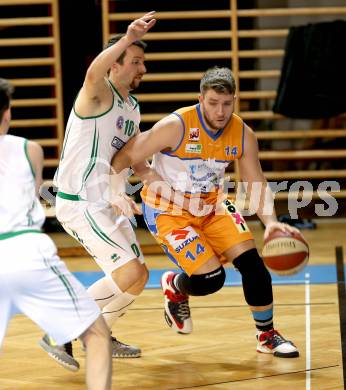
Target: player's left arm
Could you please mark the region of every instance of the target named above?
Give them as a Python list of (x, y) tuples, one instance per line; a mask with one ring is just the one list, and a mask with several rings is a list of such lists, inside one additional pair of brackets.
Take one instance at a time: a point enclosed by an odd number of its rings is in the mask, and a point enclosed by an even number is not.
[(259, 159), (259, 151), (257, 138), (252, 129), (245, 125), (244, 132), (245, 140), (243, 154), (239, 161), (239, 171), (241, 180), (247, 188), (247, 193), (251, 196), (258, 196), (255, 192), (260, 191), (258, 198), (259, 202), (256, 213), (265, 226), (264, 239), (273, 231), (277, 229), (286, 232), (294, 233), (299, 233), (299, 230), (287, 224), (278, 222), (275, 210), (273, 194), (263, 173)]
[(31, 166), (33, 170), (35, 177), (36, 194), (38, 197), (40, 186), (41, 186), (43, 181), (42, 176), (43, 167), (44, 159), (44, 155), (42, 147), (37, 143), (33, 141), (28, 141), (27, 148), (28, 155), (30, 160)]

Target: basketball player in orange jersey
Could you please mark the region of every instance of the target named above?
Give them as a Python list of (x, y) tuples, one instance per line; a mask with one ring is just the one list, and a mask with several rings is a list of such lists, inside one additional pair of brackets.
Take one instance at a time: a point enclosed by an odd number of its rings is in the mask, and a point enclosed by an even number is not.
[(299, 232), (295, 228), (278, 222), (273, 208), (268, 212), (273, 200), (259, 162), (257, 138), (254, 133), (234, 111), (236, 87), (234, 77), (229, 69), (215, 67), (207, 71), (201, 80), (199, 103), (193, 106), (181, 108), (156, 123), (151, 130), (134, 137), (114, 158), (112, 165), (116, 173), (148, 157), (153, 156), (152, 166), (172, 190), (184, 192), (187, 198), (201, 197), (204, 202), (211, 205), (212, 212), (206, 215), (199, 215), (183, 210), (178, 213), (173, 200), (168, 204), (153, 191), (153, 186), (144, 186), (142, 192), (144, 217), (149, 229), (173, 262), (181, 268), (182, 273), (165, 272), (160, 280), (165, 297), (165, 317), (168, 324), (176, 332), (186, 334), (192, 332), (192, 323), (188, 301), (190, 295), (201, 296), (211, 294), (221, 289), (225, 281), (224, 261), (231, 262), (241, 274), (244, 294), (253, 316), (257, 330), (257, 351), (280, 357), (298, 357), (299, 353), (295, 345), (283, 337), (273, 326), (273, 299), (271, 277), (256, 249), (254, 239), (246, 223), (231, 201), (217, 196), (218, 190), (223, 184), (225, 169), (233, 160), (238, 160), (241, 180), (247, 183), (250, 189), (256, 183), (260, 183), (258, 216), (265, 225), (265, 238), (276, 229), (289, 232)]

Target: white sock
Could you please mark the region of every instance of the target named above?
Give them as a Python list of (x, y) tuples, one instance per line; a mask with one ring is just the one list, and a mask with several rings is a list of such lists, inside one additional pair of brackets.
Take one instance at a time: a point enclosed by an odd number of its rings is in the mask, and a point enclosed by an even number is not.
[(133, 295), (127, 292), (125, 292), (120, 295), (116, 297), (109, 303), (103, 307), (102, 312), (104, 318), (109, 328), (112, 329), (112, 326), (117, 319), (118, 318), (126, 313), (127, 310), (137, 297), (136, 295)]
[(101, 308), (103, 316), (110, 330), (116, 319), (125, 314), (128, 308), (134, 301), (137, 297), (137, 295), (134, 295), (127, 292), (122, 292), (112, 279), (105, 276), (96, 282), (88, 288), (88, 292), (98, 305)]
[(96, 302), (101, 309), (102, 309), (107, 305), (113, 300), (119, 296), (123, 294), (123, 293), (119, 288), (114, 282), (113, 280), (105, 276), (97, 281), (92, 285), (87, 290), (89, 294)]

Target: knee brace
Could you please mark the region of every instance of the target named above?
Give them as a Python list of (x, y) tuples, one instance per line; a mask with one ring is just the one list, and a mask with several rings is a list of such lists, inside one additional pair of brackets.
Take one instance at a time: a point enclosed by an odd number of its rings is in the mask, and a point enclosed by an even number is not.
[(271, 304), (273, 300), (271, 276), (264, 264), (256, 249), (254, 248), (243, 253), (233, 261), (234, 266), (238, 269), (242, 276), (242, 281), (245, 299), (250, 306), (265, 306)]
[(203, 296), (211, 294), (219, 290), (223, 287), (225, 280), (226, 275), (223, 266), (213, 271), (208, 273), (188, 276), (186, 273), (182, 273), (177, 276), (177, 280), (175, 280), (175, 284), (181, 293), (190, 295), (195, 296)]

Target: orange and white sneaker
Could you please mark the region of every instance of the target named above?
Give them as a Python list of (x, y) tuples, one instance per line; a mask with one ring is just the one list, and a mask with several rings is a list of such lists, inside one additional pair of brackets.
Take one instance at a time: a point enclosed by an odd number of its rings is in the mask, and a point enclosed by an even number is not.
[(175, 332), (183, 334), (187, 334), (191, 333), (193, 328), (192, 323), (188, 299), (189, 299), (188, 295), (177, 292), (175, 288), (172, 283), (173, 279), (176, 274), (172, 271), (168, 271), (163, 274), (161, 278), (161, 284), (165, 298), (165, 319), (167, 323)]
[(299, 356), (299, 352), (294, 344), (290, 341), (283, 338), (279, 332), (273, 329), (265, 332), (258, 331), (256, 337), (258, 341), (257, 347), (257, 351), (263, 353), (270, 353), (277, 357), (288, 358), (293, 358)]

